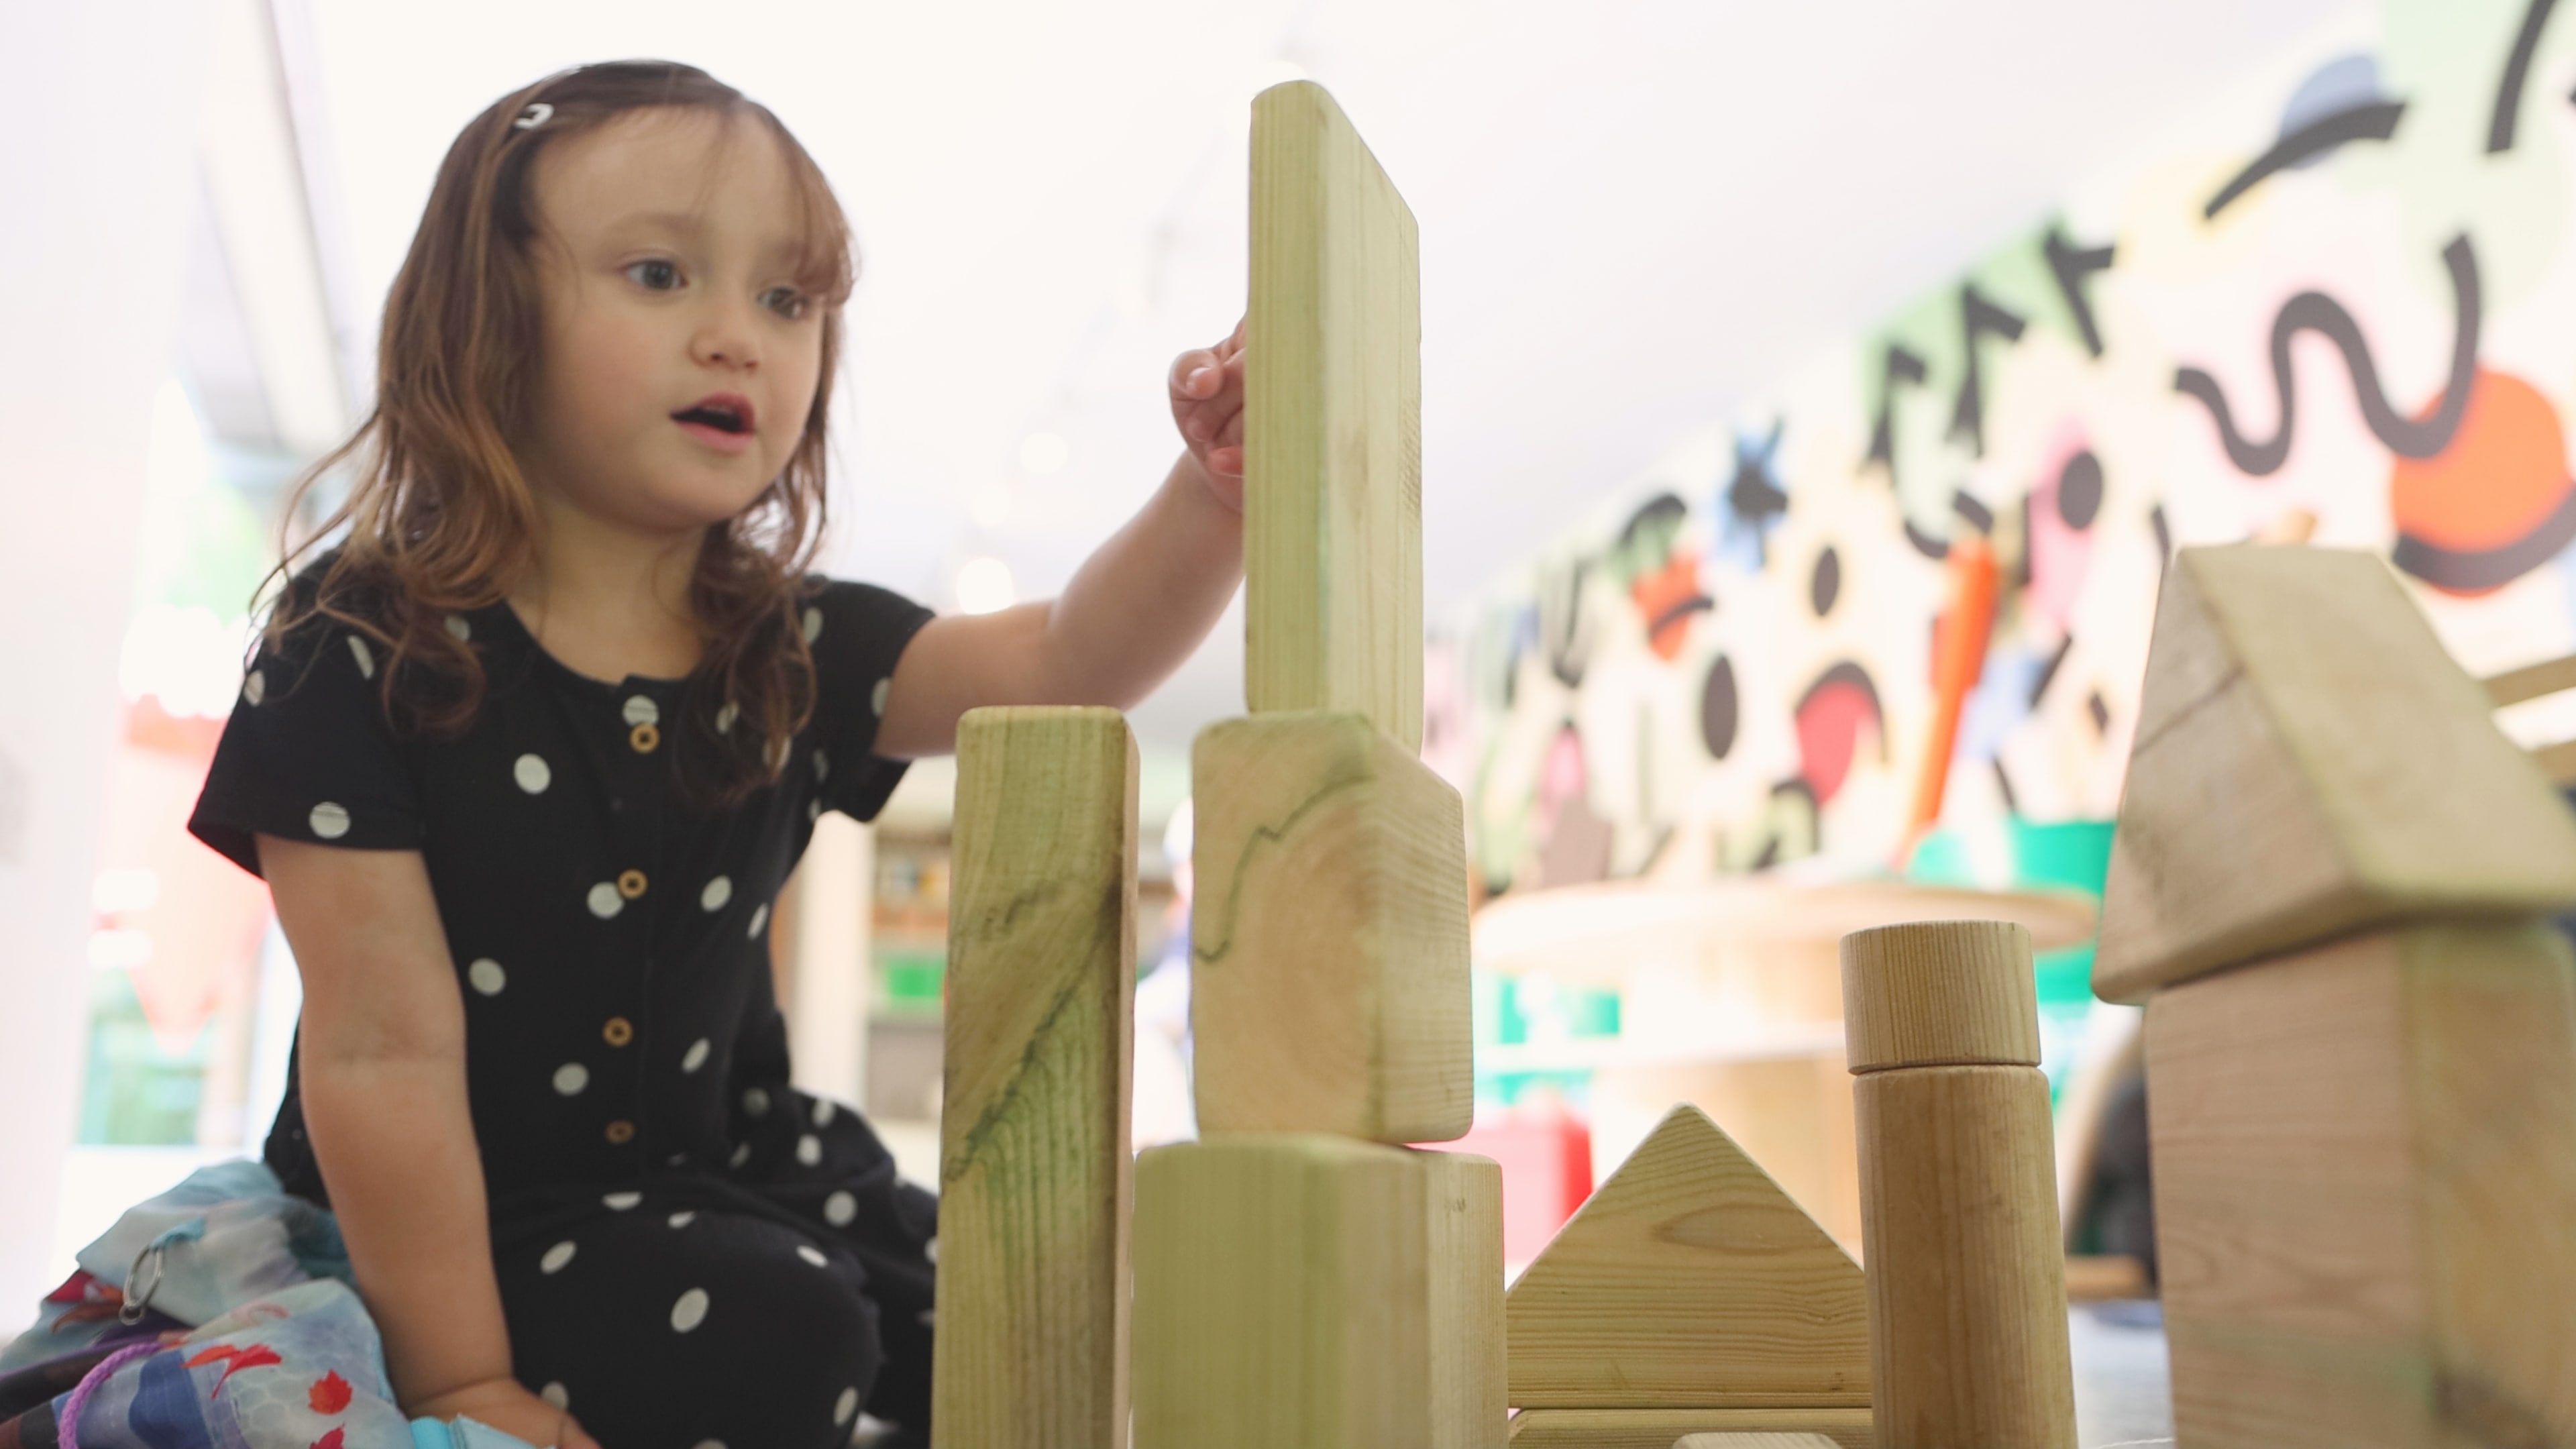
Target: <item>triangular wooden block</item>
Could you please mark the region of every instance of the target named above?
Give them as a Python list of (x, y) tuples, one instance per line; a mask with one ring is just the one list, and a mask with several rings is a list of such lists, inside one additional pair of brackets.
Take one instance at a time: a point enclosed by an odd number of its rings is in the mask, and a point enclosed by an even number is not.
[(1870, 1362), (1865, 1277), (1854, 1260), (1698, 1108), (1679, 1105), (1591, 1197), (1512, 1287), (1506, 1300), (1510, 1403), (1521, 1408), (1705, 1408), (1791, 1406), (1864, 1406), (1869, 1402)]
[(2182, 550), (2162, 587), (2108, 881), (2093, 985), (2103, 998), (2134, 1001), (2157, 987), (2364, 928), (2409, 918), (2532, 914), (2576, 900), (2576, 821), (2535, 764), (2496, 729), (2487, 695), (2454, 663), (2389, 567), (2372, 554), (2291, 547), (2239, 546)]

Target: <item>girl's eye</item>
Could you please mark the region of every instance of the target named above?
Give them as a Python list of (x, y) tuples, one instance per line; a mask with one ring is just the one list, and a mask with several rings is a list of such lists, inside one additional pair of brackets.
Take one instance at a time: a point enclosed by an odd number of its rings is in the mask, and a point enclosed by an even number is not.
[(638, 285), (648, 290), (663, 291), (676, 289), (680, 284), (681, 278), (676, 264), (666, 259), (650, 259), (631, 264), (624, 269), (624, 274)]
[(797, 320), (804, 316), (810, 304), (806, 295), (797, 289), (789, 286), (779, 286), (764, 292), (760, 298), (761, 304), (786, 319)]

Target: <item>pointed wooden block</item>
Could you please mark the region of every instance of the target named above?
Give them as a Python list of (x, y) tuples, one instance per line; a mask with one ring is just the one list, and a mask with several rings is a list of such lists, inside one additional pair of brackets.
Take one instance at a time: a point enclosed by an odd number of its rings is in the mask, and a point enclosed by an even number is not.
[(1195, 1102), (1202, 1132), (1322, 1132), (1393, 1144), (1452, 1140), (1473, 1124), (1473, 1076), (1463, 804), (1455, 789), (1354, 711), (1260, 714), (1212, 725), (1199, 735), (1193, 753), (1196, 892), (1192, 939)]
[(1521, 1408), (1654, 1409), (1869, 1405), (1871, 1376), (1865, 1279), (1860, 1267), (1701, 1111), (1685, 1104), (1674, 1111), (1591, 1197), (1512, 1287), (1506, 1299), (1510, 1402)]
[(2576, 822), (2535, 763), (2495, 729), (2487, 694), (2455, 665), (2388, 566), (2369, 554), (2290, 547), (2241, 546), (2182, 550), (2162, 590), (2107, 888), (2093, 985), (2103, 998), (2123, 1001), (2204, 972), (2412, 916), (2520, 916), (2576, 902)]
[(1326, 709), (1361, 711), (1409, 754), (1420, 751), (1424, 673), (1421, 568), (1420, 327), (1416, 228), (1412, 214), (1328, 91), (1302, 80), (1269, 88), (1253, 102), (1245, 411), (1246, 696), (1253, 712)]
[(1731, 1447), (1753, 1439), (1819, 1440), (1826, 1449), (1877, 1449), (1872, 1413), (1868, 1408), (1786, 1408), (1764, 1409), (1527, 1410), (1512, 1419), (1510, 1449), (1676, 1449), (1702, 1436)]
[(960, 721), (946, 1030), (934, 1410), (941, 1449), (1126, 1449), (1131, 1062), (1135, 944), (1137, 755), (1126, 721), (1113, 709), (1040, 707), (975, 709)]

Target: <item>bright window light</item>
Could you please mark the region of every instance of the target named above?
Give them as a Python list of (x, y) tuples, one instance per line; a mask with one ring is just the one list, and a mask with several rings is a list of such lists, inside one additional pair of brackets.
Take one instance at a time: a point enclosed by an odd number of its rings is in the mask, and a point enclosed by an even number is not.
[(1030, 434), (1023, 442), (1020, 451), (1021, 466), (1031, 475), (1041, 477), (1051, 475), (1061, 470), (1069, 459), (1070, 448), (1066, 439), (1054, 432), (1041, 431)]
[(968, 561), (959, 569), (956, 580), (956, 598), (959, 609), (966, 614), (988, 614), (1011, 607), (1017, 600), (1015, 583), (1007, 565), (997, 558), (980, 557)]

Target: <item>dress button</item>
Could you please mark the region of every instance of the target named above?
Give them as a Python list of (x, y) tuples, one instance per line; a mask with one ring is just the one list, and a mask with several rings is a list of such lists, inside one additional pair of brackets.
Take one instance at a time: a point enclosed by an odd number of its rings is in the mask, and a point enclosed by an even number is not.
[(609, 1019), (603, 1026), (603, 1036), (607, 1043), (613, 1047), (624, 1047), (632, 1041), (633, 1029), (630, 1021), (620, 1015)]
[(635, 1126), (629, 1121), (620, 1118), (607, 1124), (605, 1134), (607, 1141), (613, 1145), (624, 1145), (631, 1141), (635, 1134)]
[(629, 900), (640, 898), (647, 890), (647, 879), (644, 873), (637, 869), (627, 869), (617, 878), (616, 887), (622, 897)]
[(651, 722), (635, 724), (630, 732), (630, 745), (638, 753), (649, 754), (657, 748), (660, 741), (658, 727)]

